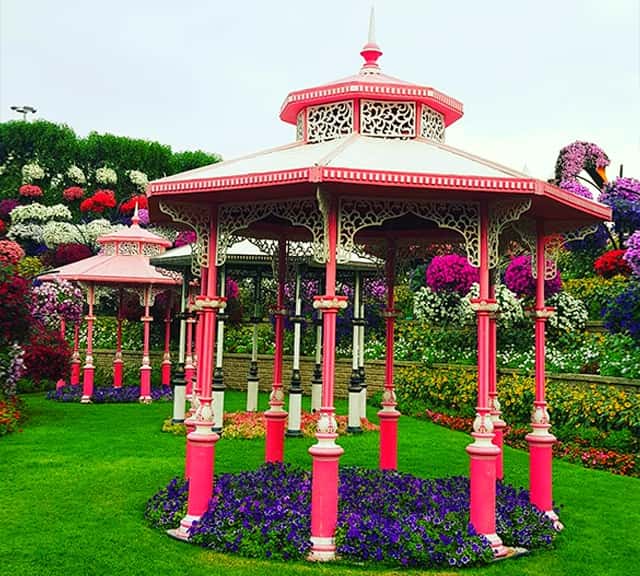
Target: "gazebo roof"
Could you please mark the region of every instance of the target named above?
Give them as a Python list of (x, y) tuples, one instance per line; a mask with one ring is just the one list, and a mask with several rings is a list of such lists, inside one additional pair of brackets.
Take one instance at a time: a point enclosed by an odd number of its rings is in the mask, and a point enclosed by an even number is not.
[(181, 279), (174, 274), (169, 275), (160, 271), (149, 263), (149, 257), (162, 253), (171, 242), (140, 227), (136, 209), (129, 228), (107, 234), (97, 238), (101, 248), (100, 254), (50, 270), (38, 278), (46, 281), (58, 279), (89, 283), (111, 285), (115, 284), (136, 285), (181, 285)]
[(329, 84), (290, 93), (285, 100), (280, 116), (284, 121), (296, 124), (296, 142), (235, 159), (155, 180), (148, 185), (149, 207), (154, 221), (170, 220), (157, 208), (160, 201), (196, 204), (268, 201), (276, 199), (315, 196), (319, 183), (326, 190), (346, 194), (433, 201), (531, 199), (527, 217), (546, 220), (548, 233), (561, 232), (611, 219), (611, 211), (607, 206), (565, 191), (554, 185), (445, 144), (445, 128), (462, 115), (462, 103), (430, 88), (408, 83), (383, 74), (377, 62), (382, 52), (374, 40), (372, 20), (369, 38), (361, 53), (365, 62), (358, 74)]

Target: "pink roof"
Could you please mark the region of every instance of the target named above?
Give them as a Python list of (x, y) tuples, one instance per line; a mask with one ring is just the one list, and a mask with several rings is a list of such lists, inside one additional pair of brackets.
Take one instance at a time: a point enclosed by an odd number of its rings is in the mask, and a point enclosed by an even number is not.
[(72, 281), (102, 284), (128, 284), (151, 285), (181, 285), (181, 280), (162, 273), (155, 267), (149, 264), (149, 257), (141, 255), (104, 255), (100, 254), (58, 268), (39, 277), (40, 280), (48, 280), (63, 279)]

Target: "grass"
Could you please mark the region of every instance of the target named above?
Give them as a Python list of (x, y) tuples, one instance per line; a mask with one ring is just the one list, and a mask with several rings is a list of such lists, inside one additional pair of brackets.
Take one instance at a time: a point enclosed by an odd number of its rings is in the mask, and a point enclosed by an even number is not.
[[(173, 540), (144, 524), (142, 517), (146, 500), (173, 477), (183, 472), (184, 438), (160, 433), (161, 421), (170, 414), (170, 404), (87, 405), (54, 403), (38, 395), (25, 396), (30, 418), (22, 432), (0, 438), (0, 508), (4, 517), (0, 530), (0, 575), (144, 575), (163, 576), (178, 575), (203, 576), (276, 573), (280, 576), (299, 574), (339, 575), (447, 574), (440, 572), (390, 571), (386, 568), (258, 561), (218, 554)], [(567, 528), (558, 538), (556, 549), (496, 563), (488, 567), (461, 572), (470, 575), (628, 575), (637, 569), (640, 545), (636, 532), (640, 526), (640, 481), (554, 461), (554, 497), (564, 506), (561, 517)], [(400, 419), (400, 470), (426, 477), (467, 474), (468, 458), (463, 448), (469, 443), (469, 436), (410, 418)], [(216, 446), (216, 472), (227, 472), (255, 468), (263, 461), (264, 442), (221, 439)], [(377, 463), (377, 433), (340, 439), (346, 453), (340, 462), (374, 467)], [(527, 485), (527, 453), (505, 448), (505, 470), (507, 481), (516, 485)], [(310, 468), (309, 439), (286, 439), (285, 460)], [(242, 410), (245, 398), (239, 393), (227, 393), (227, 410)]]

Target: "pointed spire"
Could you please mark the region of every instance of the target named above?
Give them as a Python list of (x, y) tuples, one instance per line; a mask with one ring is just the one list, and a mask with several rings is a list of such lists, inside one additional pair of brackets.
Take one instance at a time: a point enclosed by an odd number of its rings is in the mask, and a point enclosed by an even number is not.
[(375, 9), (373, 5), (371, 7), (369, 22), (368, 41), (364, 46), (360, 53), (365, 60), (361, 72), (375, 73), (380, 70), (377, 62), (378, 58), (383, 54), (375, 39)]
[(132, 226), (138, 226), (140, 221), (139, 214), (139, 210), (138, 201), (136, 201), (135, 204), (134, 212), (131, 220), (132, 224)]

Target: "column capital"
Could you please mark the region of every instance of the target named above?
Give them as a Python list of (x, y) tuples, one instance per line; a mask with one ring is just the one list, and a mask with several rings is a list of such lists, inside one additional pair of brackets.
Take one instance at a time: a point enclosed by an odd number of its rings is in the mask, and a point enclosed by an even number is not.
[(498, 311), (498, 305), (496, 300), (491, 298), (474, 298), (470, 300), (470, 305), (473, 311), (477, 312), (494, 313)]
[(227, 297), (215, 296), (217, 297), (212, 297), (200, 295), (196, 297), (195, 302), (193, 308), (197, 311), (225, 309), (226, 305)]
[(324, 312), (333, 310), (336, 311), (347, 308), (347, 297), (340, 295), (319, 295), (314, 297), (313, 308)]

